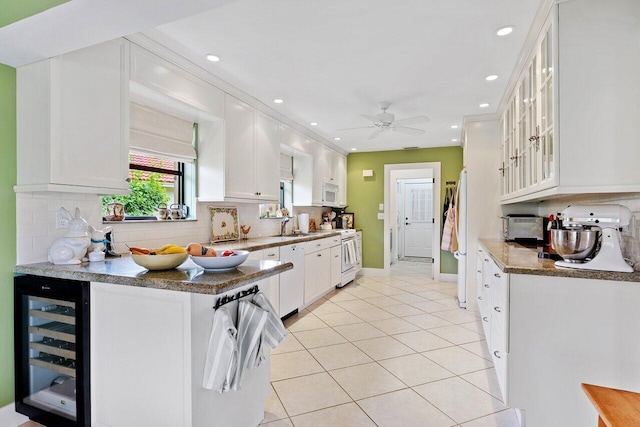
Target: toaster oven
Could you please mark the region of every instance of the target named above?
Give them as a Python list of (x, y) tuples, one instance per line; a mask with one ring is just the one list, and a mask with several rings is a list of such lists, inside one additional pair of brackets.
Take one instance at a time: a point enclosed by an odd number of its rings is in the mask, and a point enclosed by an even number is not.
[(503, 217), (502, 216), (503, 226), (503, 237), (505, 241), (516, 241), (520, 240), (537, 241), (542, 242), (544, 239), (544, 218), (531, 215), (508, 215)]

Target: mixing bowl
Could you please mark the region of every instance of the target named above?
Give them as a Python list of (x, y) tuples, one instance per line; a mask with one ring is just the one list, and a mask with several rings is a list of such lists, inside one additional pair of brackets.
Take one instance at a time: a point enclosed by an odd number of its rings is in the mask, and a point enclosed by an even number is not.
[(598, 231), (592, 230), (578, 230), (552, 229), (552, 248), (561, 256), (566, 260), (583, 260), (594, 252), (598, 239)]

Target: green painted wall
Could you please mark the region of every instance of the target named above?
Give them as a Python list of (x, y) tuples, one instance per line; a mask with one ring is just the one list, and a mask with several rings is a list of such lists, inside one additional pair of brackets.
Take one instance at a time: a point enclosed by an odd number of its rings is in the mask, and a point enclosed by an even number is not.
[[(384, 202), (384, 164), (416, 163), (425, 162), (441, 162), (441, 198), (445, 193), (445, 183), (448, 179), (457, 181), (463, 164), (462, 147), (442, 147), (440, 148), (390, 151), (359, 153), (349, 153), (347, 160), (348, 211), (355, 214), (354, 218), (356, 227), (363, 229), (363, 267), (374, 268), (383, 268), (384, 260), (383, 221), (377, 219), (379, 204)], [(457, 262), (451, 253), (441, 251), (441, 273), (457, 273)], [(374, 177), (368, 178), (363, 178), (362, 169), (374, 169)]]
[(0, 0), (0, 27), (2, 27), (12, 23), (23, 19), (64, 3), (70, 0)]
[(0, 222), (0, 284), (0, 407), (12, 402), (14, 394), (13, 383), (13, 269), (16, 259), (16, 237), (15, 194), (12, 189), (16, 182), (16, 128), (15, 95), (16, 74), (14, 68), (0, 64), (0, 152), (2, 152), (0, 159), (0, 205), (3, 209), (3, 218)]
[[(0, 408), (14, 401), (13, 324), (13, 271), (16, 261), (16, 201), (13, 187), (16, 183), (16, 69), (0, 63), (0, 153), (0, 201), (3, 211), (2, 220), (0, 224), (0, 280)], [(0, 27), (25, 18), (66, 2), (68, 0), (0, 0)]]

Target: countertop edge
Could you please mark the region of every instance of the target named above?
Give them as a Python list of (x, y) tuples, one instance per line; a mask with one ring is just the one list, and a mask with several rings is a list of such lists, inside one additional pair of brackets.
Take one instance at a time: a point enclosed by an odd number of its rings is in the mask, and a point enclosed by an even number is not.
[[(631, 273), (607, 271), (578, 269), (559, 268), (554, 266), (554, 261), (550, 260), (541, 260), (538, 256), (538, 252), (537, 248), (525, 246), (514, 242), (506, 242), (499, 239), (479, 238), (478, 241), (487, 251), (491, 258), (504, 273), (514, 274), (559, 277), (584, 279), (635, 282), (640, 282), (640, 272), (635, 271)], [(509, 262), (511, 249), (518, 251), (521, 259), (522, 253), (528, 250), (531, 253), (526, 255), (527, 259), (525, 262), (532, 265), (517, 265), (523, 262)]]
[(149, 288), (173, 291), (214, 295), (218, 295), (260, 280), (276, 275), (293, 268), (291, 261), (269, 267), (262, 268), (257, 271), (243, 271), (243, 265), (238, 266), (237, 270), (246, 274), (216, 283), (201, 283), (188, 280), (165, 279), (158, 277), (134, 277), (126, 275), (101, 273), (84, 271), (57, 270), (42, 264), (31, 264), (19, 265), (14, 268), (14, 273), (90, 282), (100, 282), (119, 285)]

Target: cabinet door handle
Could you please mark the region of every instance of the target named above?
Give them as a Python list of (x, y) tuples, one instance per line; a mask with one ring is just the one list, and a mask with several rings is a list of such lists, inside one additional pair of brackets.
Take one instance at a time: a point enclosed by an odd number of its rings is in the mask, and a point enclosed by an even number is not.
[(486, 288), (489, 288), (489, 285), (487, 284), (482, 285)]
[(497, 273), (494, 273), (494, 276), (498, 278), (502, 277)]
[(273, 253), (271, 254), (266, 255), (269, 257), (275, 257), (275, 253)]
[(125, 182), (129, 182), (127, 183), (131, 182), (131, 180), (129, 177), (125, 179)]
[(485, 262), (489, 262), (489, 260), (485, 258), (484, 261)]
[(338, 258), (339, 258), (339, 255), (337, 254), (333, 257)]
[(477, 273), (482, 273), (482, 270), (477, 270)]
[(321, 254), (317, 254), (317, 257), (321, 257), (323, 255)]
[(493, 308), (495, 309), (494, 310), (499, 313), (501, 312), (500, 308), (497, 306)]
[(483, 317), (482, 319), (484, 322), (488, 322), (488, 318), (487, 317)]
[(499, 353), (497, 350), (493, 352), (494, 356), (499, 359), (502, 357), (497, 354)]
[(317, 248), (318, 247), (322, 246), (322, 244), (316, 244)]
[(482, 300), (482, 296), (478, 296), (478, 298), (477, 296), (478, 300), (482, 301), (480, 300)]

